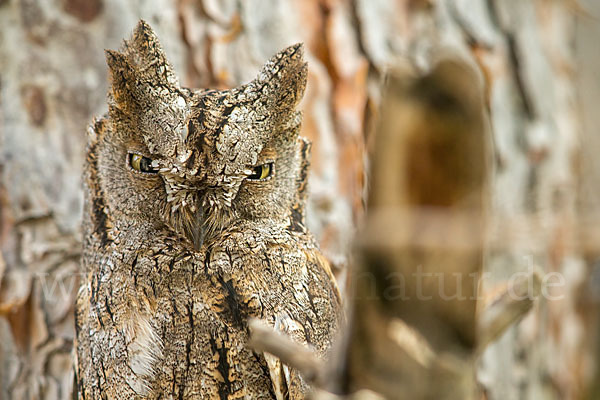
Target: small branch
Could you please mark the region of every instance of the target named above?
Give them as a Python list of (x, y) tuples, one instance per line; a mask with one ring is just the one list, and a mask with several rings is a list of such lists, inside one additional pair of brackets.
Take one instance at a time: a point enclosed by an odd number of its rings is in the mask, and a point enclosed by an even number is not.
[(251, 334), (250, 340), (248, 346), (254, 350), (267, 352), (277, 357), (284, 363), (293, 368), (297, 369), (308, 382), (314, 383), (318, 380), (322, 364), (313, 351), (293, 341), (287, 336), (266, 325), (263, 321), (256, 319), (251, 319), (249, 323)]
[(534, 273), (522, 277), (514, 282), (514, 284), (505, 290), (488, 306), (481, 312), (478, 325), (479, 334), (478, 347), (478, 353), (482, 352), (487, 346), (502, 335), (511, 326), (517, 322), (527, 314), (533, 306), (535, 298), (539, 295), (541, 288), (541, 279), (538, 273)]

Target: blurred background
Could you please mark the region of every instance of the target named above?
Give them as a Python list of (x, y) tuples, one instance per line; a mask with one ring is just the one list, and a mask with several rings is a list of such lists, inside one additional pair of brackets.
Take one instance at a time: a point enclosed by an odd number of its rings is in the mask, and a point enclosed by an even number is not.
[(595, 131), (600, 124), (600, 2), (596, 0), (25, 0), (0, 0), (0, 399), (65, 399), (71, 397), (72, 375), (73, 304), (79, 283), (82, 195), (81, 178), (88, 123), (106, 112), (107, 71), (103, 49), (117, 49), (142, 17), (155, 29), (184, 86), (228, 88), (250, 80), (274, 53), (295, 42), (305, 42), (309, 67), (308, 87), (300, 108), (304, 111), (303, 135), (313, 141), (313, 152), (308, 223), (332, 263), (342, 288), (347, 280), (348, 260), (353, 234), (363, 220), (374, 126), (381, 103), (381, 82), (388, 67), (409, 63), (425, 72), (443, 52), (457, 54), (475, 67), (484, 86), (484, 100), (491, 122), (494, 143), (492, 212), (497, 228), (492, 228), (492, 244), (485, 257), (482, 291), (491, 291), (515, 273), (534, 269), (562, 274), (565, 284), (554, 288), (553, 296), (538, 299), (530, 313), (484, 352), (478, 363), (478, 380), (487, 399), (600, 399), (600, 375), (597, 366), (600, 353), (600, 135)]

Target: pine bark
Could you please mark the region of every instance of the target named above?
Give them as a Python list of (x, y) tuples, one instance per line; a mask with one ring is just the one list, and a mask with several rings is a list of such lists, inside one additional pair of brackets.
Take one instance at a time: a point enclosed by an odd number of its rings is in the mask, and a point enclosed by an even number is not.
[(490, 114), (495, 148), (495, 177), (492, 188), (492, 223), (496, 226), (483, 268), (482, 291), (487, 295), (519, 272), (559, 273), (566, 279), (562, 287), (548, 287), (549, 296), (537, 298), (534, 310), (519, 324), (509, 329), (480, 359), (478, 378), (489, 399), (574, 399), (583, 397), (595, 370), (598, 330), (597, 245), (580, 235), (581, 226), (591, 227), (589, 215), (597, 212), (598, 173), (594, 133), (599, 117), (593, 105), (598, 104), (596, 21), (600, 11), (593, 0), (581, 3), (590, 13), (573, 0), (310, 0), (141, 0), (133, 2), (114, 0), (0, 0), (0, 399), (67, 399), (72, 389), (71, 350), (73, 335), (73, 303), (79, 284), (80, 227), (82, 200), (81, 179), (87, 123), (106, 111), (107, 72), (102, 49), (116, 49), (142, 17), (153, 26), (185, 86), (227, 88), (253, 78), (259, 67), (277, 51), (294, 42), (305, 41), (309, 66), (308, 89), (301, 107), (304, 111), (303, 135), (314, 141), (308, 221), (344, 285), (348, 271), (346, 266), (353, 230), (361, 222), (365, 207), (367, 151), (374, 143), (373, 127), (381, 100), (380, 82), (388, 66), (408, 61), (427, 71), (443, 51), (458, 54), (476, 66), (485, 85), (485, 101)]

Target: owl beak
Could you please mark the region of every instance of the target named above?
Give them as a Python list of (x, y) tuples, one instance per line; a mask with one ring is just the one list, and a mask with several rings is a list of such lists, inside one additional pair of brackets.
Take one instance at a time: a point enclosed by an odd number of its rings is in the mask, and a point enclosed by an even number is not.
[(177, 232), (188, 240), (196, 251), (200, 250), (205, 239), (205, 222), (204, 213), (201, 207), (196, 206), (192, 212), (189, 208), (184, 212), (177, 213), (177, 216), (173, 222), (174, 227)]
[(192, 224), (192, 228), (190, 233), (189, 238), (192, 243), (195, 250), (199, 251), (203, 244), (206, 235), (205, 234), (206, 232), (204, 226), (204, 214), (202, 208), (199, 206), (194, 216), (194, 220)]

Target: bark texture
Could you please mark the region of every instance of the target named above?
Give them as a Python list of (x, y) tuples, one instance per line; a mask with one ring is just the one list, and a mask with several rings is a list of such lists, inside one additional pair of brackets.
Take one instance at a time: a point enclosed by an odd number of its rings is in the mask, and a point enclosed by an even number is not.
[(481, 272), (489, 207), (489, 191), (491, 156), (491, 138), (486, 122), (481, 88), (475, 70), (456, 59), (442, 59), (424, 77), (405, 71), (393, 70), (386, 81), (381, 115), (379, 119), (374, 150), (365, 227), (356, 239), (357, 249), (356, 268), (352, 270), (351, 315), (346, 363), (341, 384), (342, 392), (352, 393), (364, 389), (372, 390), (388, 399), (431, 399), (460, 400), (477, 399), (474, 365), (478, 331), (476, 317), (478, 282)]
[(227, 88), (252, 79), (264, 61), (283, 48), (298, 41), (305, 41), (309, 65), (308, 88), (300, 107), (305, 114), (302, 134), (314, 142), (307, 222), (335, 266), (343, 287), (348, 243), (363, 214), (367, 159), (366, 150), (374, 141), (371, 132), (381, 98), (379, 86), (386, 67), (407, 61), (427, 70), (444, 50), (462, 55), (480, 71), (493, 130), (495, 149), (495, 180), (492, 187), (493, 234), (482, 277), (483, 293), (491, 293), (518, 272), (560, 273), (566, 284), (552, 288), (546, 281), (547, 295), (539, 298), (533, 311), (518, 325), (508, 330), (481, 358), (478, 377), (488, 399), (575, 399), (584, 395), (593, 376), (598, 340), (598, 248), (590, 234), (579, 236), (579, 226), (594, 227), (589, 215), (597, 212), (598, 172), (594, 132), (598, 123), (597, 33), (598, 6), (594, 0), (452, 0), (246, 0), (141, 0), (126, 2), (115, 0), (0, 0), (0, 399), (68, 398), (71, 388), (71, 342), (73, 338), (73, 304), (79, 283), (82, 197), (81, 182), (86, 127), (93, 116), (106, 112), (107, 73), (103, 48), (118, 48), (122, 39), (129, 36), (139, 17), (153, 25), (184, 86)]

